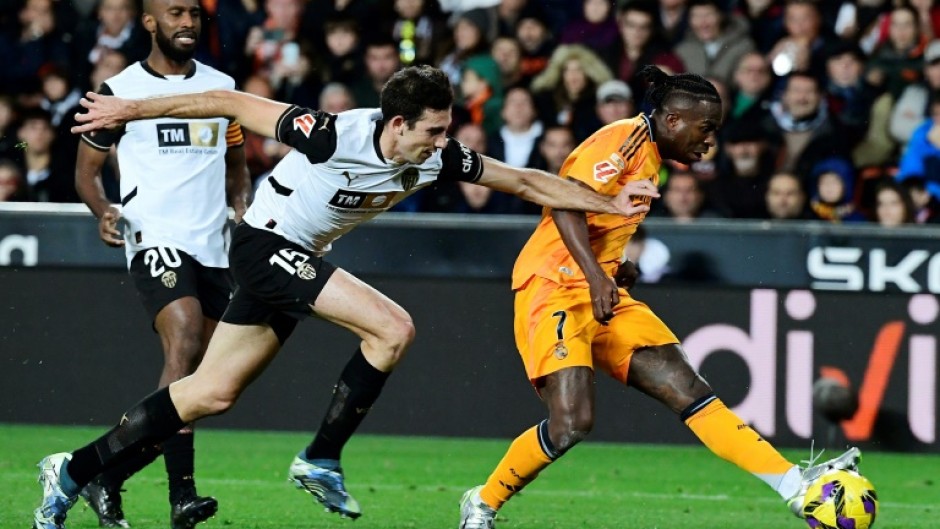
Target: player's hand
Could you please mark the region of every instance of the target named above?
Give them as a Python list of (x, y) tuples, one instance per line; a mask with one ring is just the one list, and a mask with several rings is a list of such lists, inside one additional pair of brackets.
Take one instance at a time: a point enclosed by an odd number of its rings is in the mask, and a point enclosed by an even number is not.
[(620, 302), (618, 288), (613, 279), (605, 275), (601, 278), (593, 280), (589, 280), (589, 285), (594, 317), (597, 321), (604, 325), (613, 317), (613, 308)]
[(76, 113), (75, 118), (79, 125), (71, 127), (71, 133), (78, 134), (105, 129), (112, 129), (122, 126), (128, 121), (126, 109), (129, 104), (128, 101), (117, 97), (104, 95), (93, 92), (87, 92), (86, 97), (81, 99), (80, 104), (88, 111), (83, 113)]
[(634, 286), (640, 274), (639, 270), (635, 263), (628, 259), (621, 263), (616, 272), (614, 278), (615, 283), (620, 287), (629, 290)]
[(118, 221), (121, 217), (121, 213), (118, 208), (111, 206), (105, 212), (99, 220), (99, 235), (102, 241), (107, 245), (111, 247), (122, 247), (125, 243), (120, 232), (117, 228)]
[(628, 182), (617, 196), (613, 199), (613, 203), (616, 209), (623, 215), (628, 217), (634, 215), (648, 212), (650, 208), (647, 200), (637, 197), (647, 197), (658, 198), (660, 194), (656, 186), (649, 180), (644, 180), (646, 179)]

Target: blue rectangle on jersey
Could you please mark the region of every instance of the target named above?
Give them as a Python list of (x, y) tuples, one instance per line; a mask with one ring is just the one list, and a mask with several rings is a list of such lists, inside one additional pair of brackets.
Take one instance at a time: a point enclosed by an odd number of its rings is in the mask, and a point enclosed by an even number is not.
[(168, 124), (157, 124), (158, 147), (167, 147), (186, 146), (191, 145), (189, 127), (187, 123), (172, 123)]

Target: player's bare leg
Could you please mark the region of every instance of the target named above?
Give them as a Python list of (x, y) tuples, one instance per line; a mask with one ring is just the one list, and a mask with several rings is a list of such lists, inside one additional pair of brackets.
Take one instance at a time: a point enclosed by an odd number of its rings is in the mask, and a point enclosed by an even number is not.
[(675, 412), (713, 453), (751, 473), (766, 483), (791, 505), (802, 502), (801, 492), (827, 468), (854, 468), (858, 460), (858, 452), (856, 448), (822, 464), (803, 469), (787, 460), (768, 442), (722, 403), (705, 380), (692, 367), (678, 343), (638, 349), (632, 356), (627, 380), (628, 384), (663, 403)]
[(332, 275), (318, 297), (312, 309), (318, 315), (355, 333), (362, 339), (360, 347), (346, 365), (335, 386), (331, 403), (314, 439), (293, 461), (289, 473), (290, 480), (298, 487), (312, 494), (328, 511), (355, 519), (362, 514), (357, 501), (346, 491), (340, 461), (341, 451), (377, 399), (390, 372), (401, 359), (414, 338), (414, 325), (408, 313), (393, 301), (372, 287), (345, 271), (338, 269)]
[(494, 525), (497, 510), (515, 494), (536, 478), (541, 471), (587, 436), (593, 430), (595, 407), (594, 371), (587, 367), (570, 367), (550, 374), (543, 378), (539, 392), (549, 411), (549, 418), (516, 438), (505, 455), (484, 485), (468, 491), (461, 500), (461, 518), (459, 529), (491, 529)]

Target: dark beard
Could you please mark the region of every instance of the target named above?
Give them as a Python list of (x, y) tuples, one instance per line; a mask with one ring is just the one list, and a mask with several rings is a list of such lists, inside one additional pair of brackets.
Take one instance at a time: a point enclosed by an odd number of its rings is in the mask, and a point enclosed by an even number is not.
[(195, 45), (191, 50), (185, 50), (174, 47), (171, 37), (165, 36), (159, 27), (155, 35), (156, 44), (164, 56), (171, 61), (180, 64), (186, 63), (193, 58), (196, 49)]

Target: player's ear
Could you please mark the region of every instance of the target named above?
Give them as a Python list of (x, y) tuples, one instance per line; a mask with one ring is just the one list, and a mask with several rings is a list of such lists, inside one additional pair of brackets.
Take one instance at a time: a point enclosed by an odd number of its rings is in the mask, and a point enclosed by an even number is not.
[(393, 116), (387, 123), (387, 126), (394, 135), (403, 135), (404, 131), (407, 126), (407, 124), (403, 116)]
[(142, 16), (142, 22), (144, 27), (148, 32), (152, 34), (156, 32), (156, 21), (153, 15), (149, 13), (144, 13)]

